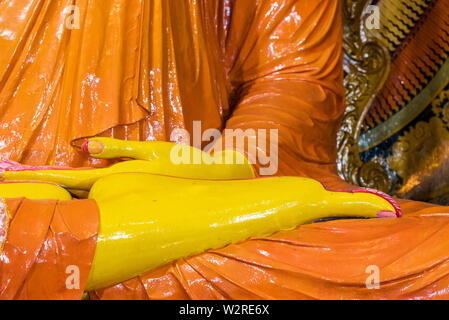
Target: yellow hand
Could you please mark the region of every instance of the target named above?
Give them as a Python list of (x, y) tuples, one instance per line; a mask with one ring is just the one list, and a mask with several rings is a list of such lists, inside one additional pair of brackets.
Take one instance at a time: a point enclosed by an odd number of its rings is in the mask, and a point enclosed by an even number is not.
[(95, 257), (87, 286), (88, 290), (104, 287), (126, 280), (174, 260), (248, 239), (254, 236), (266, 236), (280, 230), (288, 230), (321, 218), (340, 216), (365, 217), (376, 217), (384, 210), (394, 212), (395, 208), (390, 202), (376, 195), (364, 193), (327, 192), (321, 184), (311, 179), (290, 177), (242, 180), (238, 181), (215, 181), (184, 179), (146, 174), (129, 173), (113, 175), (100, 179), (91, 190), (89, 197), (97, 201), (100, 210), (101, 224)]
[(69, 192), (63, 188), (59, 187), (59, 186), (47, 183), (12, 183), (0, 183), (0, 198), (10, 199), (19, 198), (27, 198), (33, 200), (51, 200), (51, 199), (64, 201), (65, 200), (71, 200), (72, 198)]
[[(151, 141), (147, 142), (133, 141), (128, 141), (106, 138), (92, 138), (83, 148), (93, 157), (103, 159), (126, 158), (138, 159), (139, 160), (121, 162), (108, 168), (96, 169), (56, 170), (16, 171), (3, 172), (2, 181), (43, 181), (52, 183), (76, 190), (89, 190), (98, 179), (105, 176), (117, 173), (138, 172), (165, 175), (187, 178), (208, 179), (240, 179), (251, 178), (255, 176), (252, 166), (244, 156), (235, 151), (226, 151), (212, 156), (200, 150), (187, 146), (172, 143)], [(184, 163), (178, 163), (182, 156), (184, 156)], [(226, 164), (229, 159), (234, 160), (232, 164)]]

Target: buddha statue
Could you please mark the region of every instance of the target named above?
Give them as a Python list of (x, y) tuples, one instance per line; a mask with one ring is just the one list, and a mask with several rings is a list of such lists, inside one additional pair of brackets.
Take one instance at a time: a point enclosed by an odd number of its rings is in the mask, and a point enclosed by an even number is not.
[[(445, 298), (449, 276), (447, 239), (449, 208), (395, 199), (381, 192), (352, 186), (338, 177), (336, 139), (345, 109), (343, 79), (341, 2), (334, 0), (312, 1), (133, 0), (77, 1), (74, 8), (71, 1), (11, 0), (0, 3), (0, 72), (0, 154), (1, 162), (0, 207), (0, 297), (4, 299), (80, 299), (87, 290), (91, 299), (344, 299)], [(195, 144), (195, 123), (201, 123), (200, 137), (210, 137), (211, 150)], [(228, 137), (236, 132), (245, 133), (243, 148), (229, 148)], [(266, 175), (267, 156), (276, 158), (276, 172)], [(185, 152), (194, 161), (187, 163), (173, 161), (173, 156)], [(366, 283), (374, 266), (379, 274), (374, 288)], [(266, 143), (266, 132), (276, 133), (275, 143)], [(373, 218), (314, 222), (339, 217)], [(210, 129), (224, 133), (213, 140)]]

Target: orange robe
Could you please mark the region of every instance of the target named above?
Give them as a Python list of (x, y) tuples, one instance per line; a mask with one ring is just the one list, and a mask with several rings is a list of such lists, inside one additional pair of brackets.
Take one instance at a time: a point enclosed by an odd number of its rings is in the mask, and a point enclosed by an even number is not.
[(11, 219), (6, 240), (3, 249), (0, 254), (0, 299), (26, 299), (31, 300), (54, 299), (81, 299), (94, 256), (96, 245), (99, 222), (98, 208), (94, 200), (90, 200), (59, 202), (55, 201), (34, 201), (23, 199), (13, 199), (6, 201)]
[[(318, 179), (334, 189), (352, 188), (338, 178), (336, 167), (336, 136), (344, 110), (341, 8), (338, 0), (166, 0), (111, 0), (97, 1), (77, 0), (80, 29), (66, 29), (64, 10), (73, 1), (11, 0), (0, 2), (0, 47), (3, 54), (0, 59), (0, 157), (32, 165), (103, 165), (107, 163), (87, 159), (74, 148), (81, 138), (98, 135), (137, 140), (169, 140), (171, 131), (176, 128), (185, 128), (191, 132), (194, 120), (202, 121), (202, 128), (279, 129), (279, 175), (299, 175)], [(91, 293), (91, 298), (173, 299), (180, 298), (209, 299), (396, 298), (449, 298), (449, 208), (411, 202), (401, 202), (405, 217), (397, 220), (342, 221), (304, 226), (292, 231), (278, 233), (270, 237), (254, 239), (178, 261), (121, 284)], [(380, 289), (367, 289), (369, 266), (377, 266), (380, 272)]]

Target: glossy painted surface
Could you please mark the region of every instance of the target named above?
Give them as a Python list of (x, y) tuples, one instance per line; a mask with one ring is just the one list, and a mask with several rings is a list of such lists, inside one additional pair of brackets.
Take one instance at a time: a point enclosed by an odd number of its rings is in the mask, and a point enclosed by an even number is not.
[[(82, 138), (99, 135), (136, 140), (168, 141), (174, 128), (186, 129), (192, 134), (193, 120), (201, 121), (203, 131), (210, 128), (245, 128), (280, 129), (280, 174), (308, 173), (309, 169), (289, 162), (291, 157), (304, 159), (311, 164), (315, 161), (326, 167), (334, 167), (335, 144), (328, 132), (334, 135), (338, 130), (344, 93), (341, 70), (341, 30), (336, 24), (337, 1), (314, 2), (285, 0), (255, 1), (175, 1), (136, 0), (76, 1), (80, 12), (80, 29), (67, 29), (65, 24), (70, 12), (64, 15), (64, 10), (73, 1), (9, 0), (0, 5), (0, 48), (3, 53), (0, 62), (0, 157), (30, 165), (104, 166), (109, 163), (94, 159), (88, 160), (81, 151)], [(302, 134), (301, 128), (307, 129), (307, 135)], [(70, 147), (72, 143), (80, 148)]]
[(243, 180), (237, 181), (215, 181), (183, 179), (138, 173), (110, 175), (95, 183), (88, 197), (96, 200), (100, 210), (100, 229), (95, 257), (87, 286), (88, 290), (99, 289), (131, 278), (175, 260), (242, 241), (254, 236), (267, 236), (279, 230), (291, 230), (302, 224), (333, 216), (358, 216), (375, 218), (382, 211), (395, 211), (394, 207), (382, 197), (367, 193), (327, 192), (320, 183), (311, 179), (290, 177)]
[[(244, 156), (237, 152), (230, 150), (218, 153), (212, 156), (200, 150), (187, 146), (164, 142), (148, 142), (124, 141), (107, 138), (94, 138), (88, 140), (90, 146), (100, 142), (101, 152), (89, 154), (94, 157), (103, 159), (126, 158), (141, 159), (118, 163), (107, 168), (91, 169), (64, 170), (58, 168), (42, 170), (35, 169), (31, 170), (14, 170), (6, 171), (1, 174), (2, 181), (42, 181), (54, 183), (72, 189), (89, 191), (93, 184), (101, 177), (117, 173), (132, 172), (152, 173), (186, 178), (209, 179), (243, 179), (254, 178), (255, 174), (252, 166)], [(172, 158), (180, 156), (186, 154), (187, 160), (183, 163), (177, 163)], [(226, 164), (227, 157), (230, 157), (230, 164)], [(1, 194), (1, 183), (0, 185), (0, 196)], [(85, 150), (89, 153), (89, 149)]]
[[(447, 235), (449, 231), (449, 208), (417, 203), (402, 204), (407, 214), (402, 219), (384, 219), (337, 221), (303, 226), (292, 231), (279, 232), (269, 237), (257, 237), (244, 242), (177, 261), (110, 288), (96, 291), (91, 297), (106, 299), (293, 299), (446, 299), (449, 295), (448, 285), (449, 271), (446, 263), (449, 246)], [(380, 271), (380, 290), (366, 289), (367, 278), (374, 273), (371, 266), (378, 266)]]
[[(279, 129), (279, 175), (311, 177), (327, 183), (332, 188), (351, 190), (336, 174), (336, 136), (344, 109), (344, 96), (341, 47), (341, 9), (337, 0), (192, 1), (122, 0), (78, 1), (81, 15), (80, 29), (67, 30), (62, 12), (73, 1), (10, 0), (0, 2), (0, 83), (0, 154), (2, 158), (33, 165), (104, 166), (110, 161), (89, 160), (81, 151), (82, 137), (100, 135), (125, 139), (168, 141), (173, 128), (187, 128), (192, 134), (192, 120), (201, 120), (204, 128)], [(93, 292), (91, 297), (152, 299), (187, 298), (205, 299), (298, 298), (439, 298), (448, 296), (448, 209), (436, 206), (401, 202), (406, 216), (401, 219), (379, 219), (367, 221), (345, 221), (305, 226), (266, 237), (260, 237), (177, 261), (112, 287)], [(18, 234), (26, 230), (48, 235), (48, 216), (34, 214), (32, 222), (28, 219), (10, 230)], [(377, 264), (382, 270), (381, 291), (366, 289), (366, 268)], [(39, 260), (52, 271), (51, 257), (32, 254), (23, 264), (17, 260), (16, 271)], [(97, 214), (96, 207), (84, 207), (77, 212), (86, 213), (73, 224), (78, 227)], [(34, 283), (50, 280), (47, 273), (28, 278), (22, 275), (14, 279), (33, 279)], [(77, 261), (89, 267), (94, 254), (77, 256)], [(32, 207), (20, 206), (22, 215), (33, 211), (39, 203), (32, 202)], [(46, 203), (39, 208), (55, 212), (53, 204)], [(27, 293), (36, 293), (43, 288), (36, 285)], [(13, 279), (13, 273), (5, 273), (1, 279)], [(21, 287), (16, 280), (13, 291)], [(72, 150), (71, 143), (80, 147)]]
[(6, 202), (11, 215), (11, 220), (6, 241), (3, 250), (0, 255), (0, 296), (1, 300), (18, 299), (38, 300), (45, 299), (81, 299), (95, 252), (99, 222), (98, 208), (94, 200), (70, 201), (40, 200), (29, 200), (23, 199), (7, 199)]
[(24, 182), (18, 183), (11, 182), (9, 183), (0, 183), (0, 196), (7, 199), (20, 198), (26, 198), (36, 200), (59, 200), (64, 201), (71, 200), (72, 198), (69, 192), (63, 188), (49, 183), (42, 183), (32, 182), (28, 183)]

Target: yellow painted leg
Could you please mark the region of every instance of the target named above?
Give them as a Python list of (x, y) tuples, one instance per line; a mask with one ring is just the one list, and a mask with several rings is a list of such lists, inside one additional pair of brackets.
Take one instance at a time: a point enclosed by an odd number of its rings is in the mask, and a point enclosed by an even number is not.
[(253, 236), (266, 236), (280, 230), (288, 230), (321, 218), (340, 216), (365, 217), (377, 217), (381, 211), (395, 212), (393, 205), (382, 197), (366, 193), (327, 192), (321, 184), (311, 179), (290, 177), (245, 180), (241, 181), (215, 181), (184, 179), (146, 174), (136, 174), (130, 173), (113, 175), (98, 180), (91, 189), (90, 198), (95, 199), (100, 209), (101, 225), (95, 257), (87, 286), (88, 290), (104, 287), (126, 280), (174, 260), (248, 239)]

